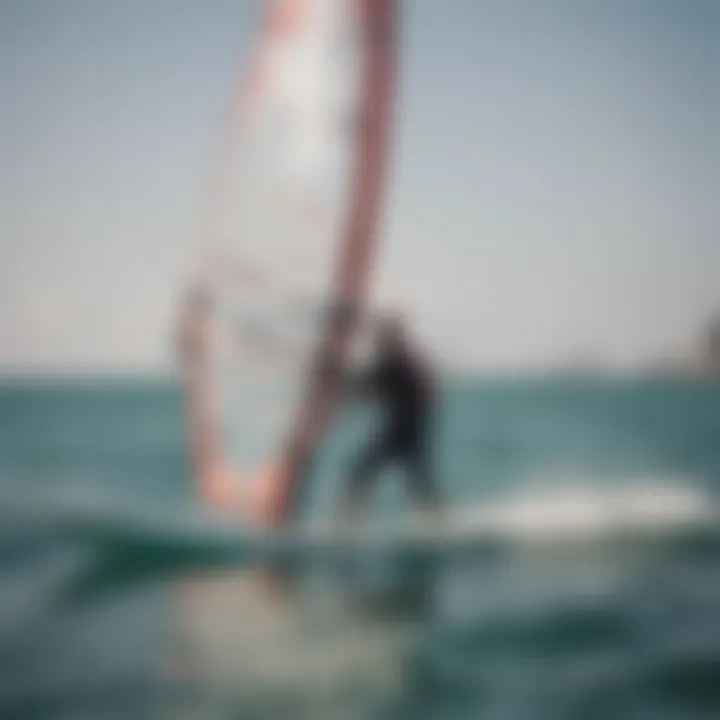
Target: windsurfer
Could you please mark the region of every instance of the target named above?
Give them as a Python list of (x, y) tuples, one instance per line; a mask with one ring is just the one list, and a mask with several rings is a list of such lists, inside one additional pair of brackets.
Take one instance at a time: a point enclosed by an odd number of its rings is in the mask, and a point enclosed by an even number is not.
[(380, 404), (382, 418), (379, 430), (355, 461), (343, 502), (343, 513), (346, 518), (355, 516), (372, 483), (385, 465), (395, 463), (401, 464), (406, 472), (413, 496), (423, 509), (437, 517), (440, 510), (440, 500), (433, 476), (430, 444), (436, 394), (435, 381), (426, 363), (409, 341), (401, 321), (396, 318), (386, 318), (380, 321), (374, 337), (374, 358), (369, 367), (350, 383), (353, 393)]

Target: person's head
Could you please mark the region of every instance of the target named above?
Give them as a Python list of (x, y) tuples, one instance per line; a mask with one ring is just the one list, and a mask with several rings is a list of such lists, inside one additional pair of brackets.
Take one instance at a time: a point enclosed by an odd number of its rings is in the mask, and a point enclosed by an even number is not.
[(406, 336), (404, 326), (400, 317), (396, 316), (385, 316), (378, 323), (375, 330), (375, 347), (380, 354), (387, 355), (397, 354), (404, 351), (406, 347)]

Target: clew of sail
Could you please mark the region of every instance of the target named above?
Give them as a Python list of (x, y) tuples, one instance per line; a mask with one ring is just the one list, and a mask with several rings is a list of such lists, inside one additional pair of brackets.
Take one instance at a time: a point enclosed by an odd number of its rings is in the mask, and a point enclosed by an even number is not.
[(209, 223), (181, 310), (183, 372), (191, 454), (200, 493), (207, 502), (236, 509), (250, 519), (283, 522), (292, 516), (316, 449), (330, 420), (342, 372), (364, 298), (374, 252), (393, 97), (395, 0), (276, 0), (270, 4), (249, 69), (238, 86), (211, 201)]

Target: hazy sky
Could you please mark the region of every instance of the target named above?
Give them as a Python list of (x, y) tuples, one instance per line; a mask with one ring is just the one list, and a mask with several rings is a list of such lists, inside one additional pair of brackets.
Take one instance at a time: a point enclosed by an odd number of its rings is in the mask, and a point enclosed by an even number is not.
[[(401, 80), (392, 181), (377, 286), (380, 299), (408, 310), (430, 341), (455, 356), (484, 365), (552, 362), (573, 355), (595, 354), (613, 361), (631, 361), (681, 348), (720, 304), (720, 2), (711, 0), (406, 0), (401, 55)], [(167, 360), (167, 324), (200, 218), (215, 146), (238, 62), (247, 53), (261, 10), (252, 0), (0, 0), (0, 366), (101, 365), (155, 367)]]

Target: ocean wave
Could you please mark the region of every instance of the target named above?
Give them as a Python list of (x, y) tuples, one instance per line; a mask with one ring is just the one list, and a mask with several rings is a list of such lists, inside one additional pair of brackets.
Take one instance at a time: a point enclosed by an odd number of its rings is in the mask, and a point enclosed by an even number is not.
[(450, 511), (443, 522), (431, 524), (410, 516), (393, 524), (369, 524), (352, 532), (342, 533), (326, 522), (274, 532), (248, 528), (224, 516), (215, 516), (199, 510), (170, 511), (123, 505), (106, 498), (44, 498), (42, 503), (17, 504), (14, 518), (23, 515), (35, 525), (114, 556), (125, 554), (146, 562), (201, 563), (254, 563), (280, 557), (291, 559), (371, 553), (388, 557), (451, 556), (455, 554), (542, 547), (575, 549), (602, 544), (642, 543), (659, 547), (720, 549), (719, 515), (713, 499), (699, 487), (672, 482), (634, 482), (608, 487), (588, 484), (518, 491), (512, 496), (489, 503), (480, 502)]

